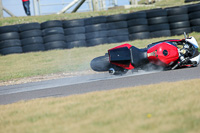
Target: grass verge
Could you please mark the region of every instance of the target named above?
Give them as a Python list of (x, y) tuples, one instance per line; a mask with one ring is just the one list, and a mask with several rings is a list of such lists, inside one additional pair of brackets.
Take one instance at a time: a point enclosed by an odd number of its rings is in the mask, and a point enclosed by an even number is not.
[(7, 105), (0, 105), (0, 133), (36, 133), (45, 133), (43, 132), (53, 133), (57, 132), (62, 133), (66, 132), (75, 133), (131, 133), (135, 132), (140, 133), (195, 133), (200, 132), (200, 101), (199, 97), (200, 93), (200, 79), (193, 80), (183, 81), (171, 83), (163, 83), (152, 85), (142, 86), (99, 92), (95, 92), (82, 95), (78, 95), (60, 98), (52, 98), (38, 99), (24, 102), (24, 101)]
[[(90, 70), (90, 61), (94, 58), (98, 56), (104, 55), (107, 51), (109, 49), (118, 45), (123, 44), (121, 43), (118, 43), (114, 44), (109, 44), (101, 45), (93, 47), (78, 48), (62, 50), (55, 50), (43, 52), (37, 52), (22, 54), (16, 54), (4, 56), (0, 56), (0, 82), (16, 79), (34, 76), (41, 75), (43, 75), (55, 73), (66, 73), (75, 72), (86, 71)], [(159, 41), (167, 39), (182, 39), (183, 35), (179, 36), (167, 37), (148, 39), (142, 40), (138, 40), (127, 42), (123, 42), (126, 43), (131, 43), (130, 44), (140, 48), (145, 47), (149, 44), (153, 42)], [(193, 35), (200, 44), (200, 33), (192, 33), (191, 35), (192, 37)]]

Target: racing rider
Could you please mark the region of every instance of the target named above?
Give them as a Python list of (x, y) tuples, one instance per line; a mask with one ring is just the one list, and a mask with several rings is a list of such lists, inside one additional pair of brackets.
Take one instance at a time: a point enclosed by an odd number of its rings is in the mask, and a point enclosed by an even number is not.
[(30, 10), (30, 1), (28, 0), (22, 0), (24, 9), (26, 14), (29, 16), (31, 15)]

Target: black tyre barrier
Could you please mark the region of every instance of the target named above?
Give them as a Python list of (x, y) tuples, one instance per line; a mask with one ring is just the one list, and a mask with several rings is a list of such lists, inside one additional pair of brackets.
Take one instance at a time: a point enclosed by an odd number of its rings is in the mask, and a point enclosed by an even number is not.
[(149, 38), (149, 31), (148, 22), (146, 16), (147, 18), (147, 15), (145, 11), (141, 11), (141, 12), (132, 13), (128, 14), (127, 19), (128, 19), (127, 24), (128, 22), (129, 39), (131, 40), (138, 39), (142, 39)]
[(66, 48), (70, 48), (69, 49), (71, 48), (80, 47), (86, 47), (87, 46), (86, 41), (72, 41), (74, 42), (69, 42), (66, 44)]
[(164, 16), (160, 17), (156, 17), (148, 19), (148, 24), (151, 25), (160, 24), (164, 23), (168, 23), (168, 19), (167, 16)]
[(42, 31), (37, 29), (36, 30), (32, 30), (26, 31), (20, 33), (20, 38), (23, 39), (33, 37), (41, 37), (42, 35)]
[(192, 31), (196, 32), (200, 32), (200, 26), (195, 26), (191, 27)]
[(45, 50), (44, 45), (45, 44), (41, 44), (37, 43), (38, 44), (34, 44), (26, 45), (22, 46), (22, 47), (23, 52), (27, 53), (25, 52), (30, 52), (43, 51)]
[(188, 12), (188, 8), (184, 7), (174, 7), (176, 8), (171, 8), (167, 10), (168, 14), (169, 23), (170, 25), (171, 35), (182, 35), (184, 32), (189, 33), (191, 32), (190, 24), (189, 19)]
[(155, 9), (151, 10), (147, 10), (146, 12), (147, 16), (147, 18), (152, 18), (162, 16), (167, 16), (167, 11), (163, 9)]
[(94, 39), (90, 39), (86, 40), (87, 45), (88, 47), (92, 46), (101, 45), (99, 44), (104, 44), (108, 43), (107, 38), (96, 38)]
[[(47, 44), (47, 43), (51, 43), (48, 48), (46, 46), (46, 50), (57, 48), (60, 46), (60, 48), (67, 48), (68, 44), (69, 48), (87, 46), (93, 46), (105, 43), (115, 43), (128, 40), (128, 35), (130, 40), (139, 39), (144, 39), (152, 37), (158, 37), (174, 35), (180, 35), (184, 32), (190, 33), (191, 31), (200, 32), (200, 4), (196, 4), (194, 5), (188, 5), (179, 7), (175, 7), (164, 9), (156, 9), (126, 14), (122, 14), (107, 16), (102, 16), (94, 17), (83, 19), (69, 20), (61, 21), (59, 20), (47, 21), (40, 24), (38, 23), (32, 23), (0, 27), (0, 50), (4, 49), (7, 53), (15, 53), (13, 47), (17, 47), (18, 51), (17, 53), (20, 53), (18, 47), (28, 48), (23, 52), (31, 52), (30, 48), (37, 51), (34, 46), (42, 46), (43, 42)], [(11, 52), (7, 52), (8, 50), (4, 48), (11, 48)], [(20, 34), (21, 44), (19, 38)]]
[[(128, 25), (126, 19), (127, 21), (127, 14), (120, 14), (116, 15), (108, 16), (107, 19), (108, 23), (107, 21), (107, 43), (116, 43), (125, 41), (129, 40), (128, 33)], [(117, 32), (119, 33), (116, 33)]]
[(58, 49), (62, 49), (65, 48), (66, 43), (66, 39), (64, 34), (63, 23), (63, 22), (58, 20), (54, 20), (52, 21), (47, 21), (43, 23), (41, 23), (42, 33), (44, 42), (44, 46), (46, 50)]
[(129, 34), (129, 36), (130, 40), (141, 39), (146, 39), (150, 38), (150, 33), (148, 32), (139, 32), (137, 33)]
[(139, 25), (137, 26), (133, 26), (128, 28), (129, 34), (140, 32), (150, 31), (149, 30), (149, 26), (147, 25)]
[(76, 34), (85, 33), (85, 27), (72, 27), (74, 28), (70, 28), (64, 29), (65, 36), (66, 35)]
[(41, 27), (39, 23), (30, 23), (26, 24), (23, 24), (19, 25), (19, 31), (22, 32), (32, 30), (36, 30), (36, 29), (40, 30), (41, 28)]
[(151, 25), (149, 26), (149, 30), (150, 32), (164, 30), (169, 30), (170, 28), (169, 24), (168, 23), (165, 23), (163, 24)]
[(189, 18), (188, 14), (184, 14), (180, 15), (168, 16), (168, 20), (170, 24), (171, 23), (183, 21), (188, 21), (189, 19)]
[[(84, 19), (75, 19), (77, 20), (73, 20), (63, 21), (64, 32), (65, 34), (66, 43), (65, 48), (66, 48), (70, 49), (69, 48), (79, 47), (83, 47), (85, 46), (86, 48), (86, 41), (85, 43), (86, 38), (85, 34), (86, 28)], [(97, 25), (97, 29), (99, 28)], [(92, 29), (93, 27), (95, 31), (95, 29), (93, 26)], [(89, 28), (88, 29), (89, 31)]]
[(113, 22), (107, 23), (107, 28), (108, 30), (117, 29), (127, 28), (128, 27), (127, 22), (128, 21), (120, 21), (116, 22)]
[(197, 4), (189, 7), (188, 8), (189, 16), (190, 20), (191, 30), (195, 32), (200, 32), (200, 14), (199, 16), (200, 10), (200, 3)]
[(198, 4), (188, 7), (188, 13), (190, 13), (200, 11), (200, 4)]
[(176, 8), (171, 8), (167, 10), (167, 14), (168, 16), (177, 15), (184, 14), (188, 14), (188, 8), (184, 7), (174, 7)]
[[(171, 34), (170, 30), (161, 30), (159, 31), (155, 31), (150, 33), (150, 37), (152, 38), (161, 37), (171, 36)], [(183, 33), (182, 32), (182, 34), (183, 34)]]
[(176, 29), (181, 28), (190, 27), (190, 22), (188, 21), (182, 21), (180, 22), (170, 23), (170, 29)]
[(23, 46), (33, 44), (43, 44), (44, 42), (42, 37), (29, 37), (31, 38), (26, 38), (21, 40), (22, 47)]
[(127, 20), (134, 19), (146, 18), (146, 12), (144, 11), (139, 11), (141, 12), (136, 12), (128, 14), (127, 15)]
[(71, 42), (79, 40), (80, 41), (81, 40), (85, 40), (86, 38), (85, 34), (72, 34), (74, 35), (69, 35), (65, 36), (66, 38), (66, 42)]
[(200, 1), (198, 0), (185, 0), (184, 2), (186, 3), (191, 2)]
[(48, 21), (41, 23), (41, 29), (43, 29), (55, 27), (63, 27), (62, 22), (63, 21), (58, 20), (54, 20), (52, 21)]
[(191, 26), (200, 26), (200, 18), (195, 19), (191, 20), (190, 21)]
[(103, 37), (98, 37), (98, 36), (94, 38), (89, 37), (88, 34), (91, 33), (96, 32), (107, 31), (107, 26), (106, 21), (107, 23), (107, 17), (105, 16), (98, 16), (100, 17), (96, 17), (85, 19), (85, 30), (87, 35), (86, 38), (86, 42), (87, 46), (93, 46), (101, 44), (107, 43), (107, 36)]
[(107, 34), (109, 36), (107, 37), (119, 36), (124, 35), (128, 35), (129, 33), (127, 28), (123, 28), (125, 29), (121, 29), (109, 30)]
[(1, 49), (0, 50), (0, 54), (5, 55), (18, 53), (22, 53), (23, 51), (22, 52), (22, 47), (20, 46), (16, 46), (12, 47), (9, 47)]
[(18, 39), (12, 39), (14, 40), (9, 40), (1, 41), (0, 44), (0, 49), (7, 48), (8, 47), (21, 46), (21, 41)]
[(102, 23), (106, 23), (107, 21), (106, 16), (100, 16), (96, 17), (86, 18), (84, 21), (85, 25), (90, 25)]
[(127, 35), (122, 35), (120, 36), (108, 37), (107, 41), (108, 39), (108, 43), (117, 43), (122, 42), (129, 41), (129, 36)]
[(119, 14), (115, 15), (107, 16), (107, 22), (112, 22), (125, 21), (127, 20), (127, 14)]
[(44, 43), (47, 43), (57, 41), (65, 41), (66, 40), (64, 35), (62, 34), (52, 34), (54, 35), (50, 35), (43, 37)]
[(193, 12), (189, 14), (189, 19), (195, 19), (200, 18), (200, 11), (195, 11), (197, 12)]
[(84, 19), (77, 19), (75, 20), (69, 20), (63, 21), (63, 28), (65, 29), (66, 28), (79, 27), (86, 25), (84, 23)]
[(191, 33), (192, 31), (190, 27), (185, 28), (173, 29), (171, 31), (171, 35), (182, 35), (185, 31), (187, 33)]
[(101, 24), (97, 24), (85, 26), (85, 31), (86, 33), (90, 32), (101, 31), (107, 30), (107, 27), (105, 23), (99, 23)]
[(0, 34), (0, 41), (8, 40), (13, 39), (19, 39), (19, 33), (17, 32), (10, 32), (6, 33)]
[(128, 21), (127, 24), (128, 22), (128, 27), (140, 25), (147, 25), (148, 23), (147, 19), (145, 18), (141, 18), (139, 19), (133, 19)]
[(27, 24), (21, 24), (19, 27), (20, 36), (22, 45), (22, 50), (24, 53), (29, 52), (44, 51), (43, 39), (42, 35), (41, 26), (39, 23), (29, 23)]
[(44, 44), (46, 50), (60, 49), (63, 49), (67, 47), (66, 45), (67, 45), (65, 41), (54, 41), (50, 42)]
[(108, 32), (106, 31), (99, 31), (95, 32), (90, 32), (85, 34), (85, 35), (87, 39), (98, 38), (102, 38), (107, 37)]
[(0, 27), (0, 34), (11, 32), (18, 32), (19, 30), (18, 31), (18, 26), (16, 25), (12, 25), (10, 26), (6, 26)]
[(54, 34), (64, 34), (64, 29), (61, 27), (54, 27), (50, 28), (47, 28), (42, 30), (42, 35), (45, 36), (51, 35)]

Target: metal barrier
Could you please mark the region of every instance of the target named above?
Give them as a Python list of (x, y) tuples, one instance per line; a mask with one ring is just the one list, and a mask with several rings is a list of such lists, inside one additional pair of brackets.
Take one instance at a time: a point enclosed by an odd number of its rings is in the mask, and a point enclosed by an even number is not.
[[(35, 15), (41, 15), (52, 14), (59, 13), (57, 14), (64, 12), (70, 12), (74, 11), (71, 9), (74, 8), (77, 4), (78, 3), (79, 3), (83, 0), (58, 0), (55, 2), (56, 1), (46, 0), (33, 0), (34, 9)], [(97, 11), (101, 10), (105, 10), (111, 7), (117, 6), (118, 1), (116, 0), (85, 0), (80, 9), (78, 10), (82, 12), (87, 11), (92, 11), (96, 10)], [(46, 10), (48, 9), (49, 9), (47, 13)], [(48, 2), (49, 4), (46, 3)]]

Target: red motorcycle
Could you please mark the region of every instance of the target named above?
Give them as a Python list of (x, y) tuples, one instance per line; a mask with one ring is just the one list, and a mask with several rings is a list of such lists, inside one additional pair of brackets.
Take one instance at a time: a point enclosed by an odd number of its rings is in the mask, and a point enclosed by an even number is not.
[(140, 70), (138, 69), (146, 70), (150, 70), (153, 68), (154, 70), (159, 69), (169, 70), (173, 70), (177, 68), (186, 67), (194, 67), (198, 65), (200, 61), (200, 54), (198, 50), (199, 48), (198, 44), (194, 37), (186, 37), (186, 35), (184, 32), (185, 38), (186, 39), (178, 39), (166, 40), (158, 42), (153, 43), (148, 45), (147, 48), (141, 49), (135, 47), (129, 44), (124, 44), (113, 48), (108, 50), (108, 53), (107, 53), (103, 56), (98, 57), (93, 59), (90, 64), (91, 68), (95, 71), (101, 72), (106, 71), (107, 71), (111, 74), (115, 75), (120, 74), (124, 74), (129, 70)]

